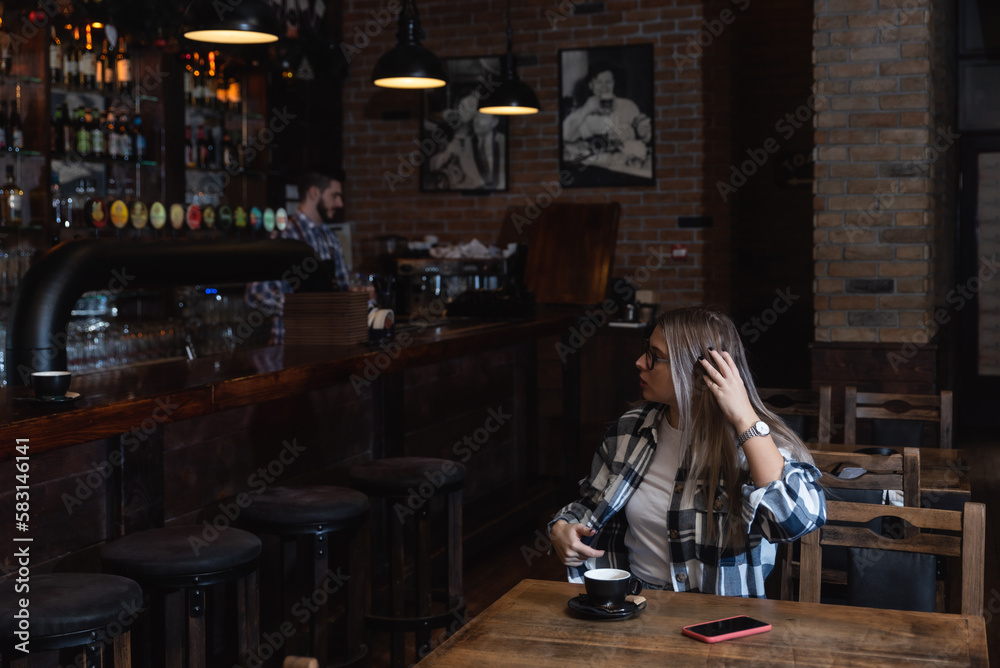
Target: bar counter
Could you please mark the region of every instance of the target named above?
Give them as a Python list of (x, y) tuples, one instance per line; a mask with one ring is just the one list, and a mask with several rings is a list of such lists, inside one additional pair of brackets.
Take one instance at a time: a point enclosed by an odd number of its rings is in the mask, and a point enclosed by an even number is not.
[(39, 403), (22, 400), (32, 395), (29, 387), (9, 387), (0, 392), (0, 462), (14, 458), (16, 439), (31, 439), (31, 452), (40, 453), (83, 442), (121, 435), (155, 414), (159, 422), (176, 422), (252, 404), (295, 395), (344, 382), (370, 386), (386, 375), (423, 365), (566, 333), (581, 310), (574, 307), (541, 308), (533, 319), (504, 321), (440, 320), (400, 326), (394, 340), (375, 345), (268, 347), (194, 359), (158, 362), (74, 376), (70, 389), (82, 396), (75, 401), (63, 403)]
[[(258, 493), (271, 484), (347, 484), (346, 473), (354, 464), (386, 456), (446, 457), (463, 462), (469, 471), (464, 505), (469, 519), (465, 541), (486, 541), (495, 529), (523, 519), (564, 477), (559, 439), (538, 437), (538, 350), (569, 336), (582, 308), (540, 308), (533, 319), (501, 321), (441, 320), (403, 324), (392, 341), (352, 346), (269, 347), (195, 358), (150, 363), (74, 376), (69, 390), (82, 396), (67, 403), (40, 403), (17, 398), (32, 396), (28, 387), (10, 387), (1, 393), (0, 510), (12, 514), (16, 455), (30, 458), (31, 533), (36, 538), (35, 564), (43, 571), (53, 568), (87, 570), (98, 567), (93, 557), (98, 547), (118, 537), (150, 527), (219, 522), (237, 494)], [(565, 414), (566, 443), (578, 443), (573, 431), (579, 423), (578, 355), (569, 355), (562, 366)], [(513, 494), (520, 504), (499, 512), (495, 500), (497, 493)], [(12, 539), (13, 525), (0, 527), (0, 539)], [(7, 571), (14, 566), (6, 554), (1, 563)]]

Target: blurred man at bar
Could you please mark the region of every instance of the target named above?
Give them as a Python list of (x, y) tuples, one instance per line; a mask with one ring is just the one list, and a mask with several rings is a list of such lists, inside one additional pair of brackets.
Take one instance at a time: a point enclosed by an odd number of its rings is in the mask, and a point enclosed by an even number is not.
[[(314, 249), (317, 258), (328, 265), (334, 289), (349, 290), (349, 278), (340, 241), (332, 229), (325, 224), (333, 222), (338, 211), (343, 208), (343, 185), (346, 175), (338, 168), (320, 170), (316, 169), (305, 172), (299, 180), (298, 189), (300, 203), (296, 211), (289, 217), (288, 226), (283, 230), (275, 230), (271, 237), (294, 239), (306, 242)], [(282, 344), (284, 337), (283, 315), (285, 295), (293, 291), (288, 281), (253, 282), (247, 285), (245, 300), (248, 306), (272, 317), (269, 345)]]

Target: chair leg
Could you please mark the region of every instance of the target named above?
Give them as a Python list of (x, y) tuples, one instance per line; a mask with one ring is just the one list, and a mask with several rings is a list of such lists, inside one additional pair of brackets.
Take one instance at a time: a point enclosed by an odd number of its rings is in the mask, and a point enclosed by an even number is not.
[(259, 641), (260, 637), (259, 622), (259, 597), (257, 583), (257, 571), (254, 570), (236, 582), (237, 597), (237, 616), (240, 665), (248, 665), (252, 657), (259, 656)]

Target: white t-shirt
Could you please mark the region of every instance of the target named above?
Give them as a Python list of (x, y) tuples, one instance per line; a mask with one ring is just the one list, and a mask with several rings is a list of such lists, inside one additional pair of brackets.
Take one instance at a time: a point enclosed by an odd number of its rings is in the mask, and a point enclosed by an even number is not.
[(670, 426), (665, 415), (658, 425), (657, 447), (645, 477), (626, 505), (625, 510), (628, 526), (625, 541), (629, 554), (631, 572), (646, 582), (661, 586), (669, 582), (670, 564), (667, 534), (667, 514), (674, 489), (676, 473), (680, 463), (681, 432)]

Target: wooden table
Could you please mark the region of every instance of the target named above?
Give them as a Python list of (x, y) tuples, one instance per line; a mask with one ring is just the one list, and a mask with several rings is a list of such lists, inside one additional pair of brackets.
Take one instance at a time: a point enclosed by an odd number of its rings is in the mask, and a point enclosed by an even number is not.
[[(513, 666), (522, 667), (561, 666), (672, 666), (759, 665), (886, 666), (891, 665), (988, 666), (985, 624), (983, 617), (867, 609), (843, 606), (669, 592), (642, 592), (648, 598), (647, 609), (630, 620), (610, 622), (577, 618), (567, 606), (567, 600), (584, 591), (583, 585), (525, 579), (421, 661), (420, 666), (461, 667)], [(743, 614), (772, 623), (771, 632), (713, 644), (703, 643), (680, 634), (684, 625)]]

